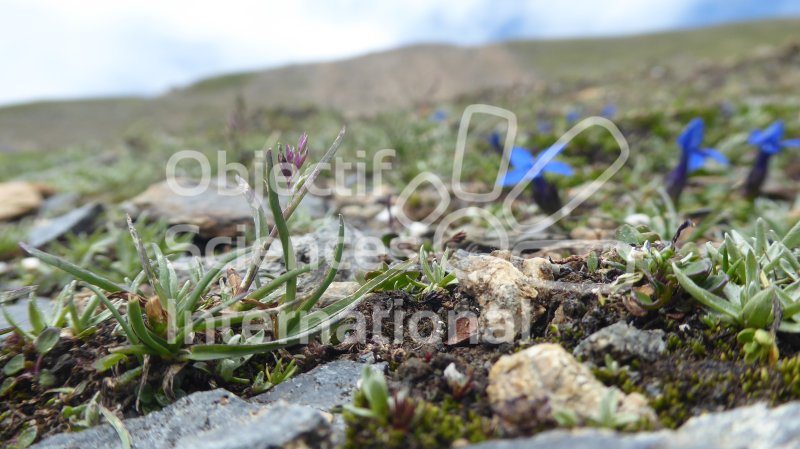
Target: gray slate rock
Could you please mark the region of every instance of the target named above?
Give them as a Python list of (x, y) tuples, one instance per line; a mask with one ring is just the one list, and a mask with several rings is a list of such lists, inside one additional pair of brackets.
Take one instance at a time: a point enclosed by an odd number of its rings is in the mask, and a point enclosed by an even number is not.
[[(303, 447), (326, 449), (330, 447), (330, 425), (321, 413), (314, 409), (296, 405), (276, 404), (268, 408), (248, 403), (222, 388), (212, 391), (196, 393), (181, 399), (160, 411), (151, 413), (143, 417), (124, 420), (124, 424), (131, 435), (134, 449), (175, 449), (179, 448), (216, 449)], [(110, 425), (102, 425), (81, 432), (59, 434), (46, 439), (31, 448), (50, 449), (120, 448), (121, 444), (118, 436)]]
[[(31, 327), (28, 311), (29, 301), (27, 297), (25, 297), (14, 302), (6, 304), (5, 306), (8, 313), (12, 320), (24, 329), (30, 329)], [(37, 304), (39, 308), (45, 315), (49, 314), (52, 308), (53, 299), (42, 297), (36, 297)], [(10, 327), (12, 325), (7, 322), (4, 315), (0, 313), (0, 328)], [(4, 295), (0, 292), (0, 299)]]
[(132, 215), (146, 214), (150, 218), (163, 220), (170, 225), (188, 225), (197, 227), (200, 238), (208, 239), (221, 236), (233, 238), (244, 234), (244, 230), (252, 224), (252, 211), (243, 194), (239, 193), (235, 183), (221, 184), (214, 178), (205, 186), (197, 181), (186, 179), (177, 179), (176, 182), (179, 187), (187, 190), (199, 186), (193, 194), (183, 194), (179, 191), (175, 191), (167, 181), (154, 184), (122, 207)]
[(38, 216), (43, 217), (51, 217), (64, 214), (79, 206), (80, 196), (77, 192), (65, 192), (63, 193), (56, 193), (52, 196), (44, 200), (41, 205), (38, 212)]
[(97, 215), (103, 210), (103, 206), (98, 203), (89, 203), (57, 217), (51, 218), (38, 218), (28, 235), (28, 242), (30, 246), (39, 247), (60, 237), (70, 232), (77, 233), (88, 228), (92, 223)]
[(660, 330), (653, 330), (643, 331), (624, 322), (618, 322), (592, 334), (579, 343), (573, 352), (575, 356), (596, 364), (602, 364), (607, 353), (617, 361), (623, 363), (636, 359), (647, 361), (654, 361), (665, 351), (664, 332)]
[(623, 436), (614, 432), (594, 429), (580, 429), (572, 432), (559, 430), (545, 432), (534, 437), (509, 440), (498, 440), (467, 446), (462, 449), (657, 449), (666, 449), (666, 447), (658, 445), (664, 441), (660, 433), (628, 435)]
[[(254, 402), (265, 404), (270, 404), (280, 401), (311, 407), (326, 413), (335, 407), (351, 403), (354, 392), (360, 379), (365, 365), (381, 372), (385, 369), (386, 363), (371, 365), (345, 360), (338, 360), (320, 366), (277, 385), (269, 391), (250, 399)], [(331, 425), (332, 429), (332, 440), (337, 447), (344, 443), (345, 433), (345, 424), (341, 414), (335, 414)]]
[(330, 425), (323, 415), (313, 408), (293, 404), (279, 403), (265, 409), (251, 418), (229, 423), (216, 429), (183, 439), (176, 445), (176, 449), (240, 449), (309, 448), (327, 449), (333, 447), (330, 437)]
[[(317, 367), (277, 385), (265, 393), (251, 398), (252, 402), (268, 404), (281, 400), (294, 404), (312, 407), (323, 411), (327, 411), (336, 406), (340, 406), (351, 402), (353, 393), (362, 374), (365, 364), (346, 360), (338, 360)], [(385, 364), (381, 364), (372, 366), (377, 370), (383, 371)]]
[[(317, 288), (326, 275), (334, 260), (335, 247), (338, 241), (338, 219), (323, 220), (313, 232), (290, 237), (299, 265), (321, 261), (319, 268), (298, 278), (298, 290), (300, 294), (307, 294)], [(382, 260), (379, 253), (373, 250), (364, 234), (356, 228), (345, 224), (345, 234), (343, 255), (335, 281), (350, 281), (355, 279), (355, 273), (373, 270), (381, 266)], [(260, 275), (275, 276), (285, 272), (282, 249), (279, 239), (275, 239), (269, 249), (259, 270)], [(210, 256), (199, 258), (184, 256), (173, 261), (173, 266), (182, 282), (189, 277), (190, 270), (199, 261), (205, 269), (209, 269), (218, 263), (220, 257)], [(252, 261), (249, 254), (230, 262), (230, 266), (243, 275)], [(381, 241), (373, 239), (376, 244), (382, 245)], [(263, 279), (264, 284), (269, 281)]]
[(499, 440), (468, 446), (469, 449), (659, 449), (792, 449), (800, 447), (800, 422), (797, 418), (800, 413), (800, 402), (796, 401), (771, 409), (764, 404), (758, 404), (718, 413), (709, 414), (691, 419), (676, 431), (662, 431), (650, 433), (625, 434), (595, 429), (580, 429), (572, 432), (560, 430), (545, 432), (531, 438), (508, 440)]

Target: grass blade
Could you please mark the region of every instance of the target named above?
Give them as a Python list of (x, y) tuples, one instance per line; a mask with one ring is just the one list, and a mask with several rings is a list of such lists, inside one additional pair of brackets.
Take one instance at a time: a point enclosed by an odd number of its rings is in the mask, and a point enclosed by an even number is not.
[(194, 311), (201, 296), (207, 290), (209, 286), (220, 274), (228, 263), (239, 257), (239, 251), (232, 251), (216, 263), (217, 264), (204, 274), (190, 294), (178, 307), (178, 327), (183, 326), (183, 317), (185, 313)]
[(0, 307), (5, 320), (18, 333), (22, 335), (26, 339), (32, 341), (37, 337), (28, 331), (24, 330), (11, 316), (6, 307), (5, 303), (0, 303)]
[(88, 288), (93, 291), (93, 292), (110, 312), (120, 325), (131, 343), (134, 344), (138, 344), (139, 340), (138, 338), (131, 328), (127, 320), (123, 318), (117, 307), (97, 288), (91, 285), (87, 285)]
[(20, 247), (28, 254), (39, 259), (45, 263), (68, 273), (85, 282), (96, 286), (110, 292), (124, 291), (131, 292), (129, 288), (118, 284), (106, 278), (91, 272), (83, 268), (56, 256), (52, 255), (29, 246), (20, 242)]
[(190, 348), (188, 358), (197, 361), (207, 361), (225, 358), (243, 356), (267, 352), (305, 342), (313, 336), (322, 331), (324, 326), (330, 326), (343, 319), (347, 312), (356, 307), (365, 294), (388, 279), (407, 269), (414, 263), (413, 259), (398, 264), (367, 282), (352, 295), (318, 312), (330, 312), (328, 318), (319, 320), (316, 325), (306, 327), (302, 332), (273, 341), (259, 344), (237, 345), (215, 344), (195, 345)]
[[(286, 221), (290, 218), (304, 197), (308, 192), (309, 186), (312, 185), (321, 172), (323, 167), (327, 167), (337, 151), (342, 142), (347, 129), (343, 127), (330, 147), (320, 160), (315, 166), (298, 191), (293, 197), (281, 215)], [(269, 248), (277, 234), (277, 228), (273, 227), (268, 238), (264, 240), (261, 244), (256, 246), (251, 262), (242, 284), (243, 290), (248, 290), (254, 281), (258, 270)]]
[(309, 311), (318, 301), (333, 281), (338, 271), (343, 256), (343, 252), (345, 236), (345, 224), (342, 216), (340, 214), (339, 219), (339, 227), (337, 244), (334, 250), (334, 258), (333, 263), (322, 282), (314, 292), (301, 306), (299, 310), (304, 311)]
[(119, 437), (123, 449), (132, 449), (132, 441), (131, 436), (121, 420), (112, 412), (102, 405), (99, 405), (99, 409), (105, 418), (114, 429)]
[(130, 215), (126, 215), (127, 223), (129, 231), (141, 263), (143, 269), (151, 285), (155, 291), (157, 296), (163, 301), (167, 301), (167, 296), (162, 287), (153, 269), (146, 251), (135, 227), (134, 226)]
[[(286, 271), (290, 271), (294, 270), (296, 264), (295, 257), (291, 243), (288, 226), (282, 212), (277, 190), (277, 184), (274, 173), (274, 164), (272, 152), (268, 150), (267, 155), (267, 167), (268, 195), (269, 203), (273, 216), (278, 235), (282, 248), (284, 256), (284, 262)], [(286, 294), (283, 302), (290, 302), (294, 300), (296, 296), (297, 286), (296, 279), (292, 278), (286, 282)]]
[(728, 301), (706, 290), (699, 286), (680, 270), (675, 263), (672, 263), (673, 271), (681, 286), (696, 300), (713, 311), (729, 316), (738, 322), (740, 319), (740, 309), (736, 307)]
[(168, 349), (156, 340), (146, 326), (142, 318), (142, 312), (138, 299), (134, 298), (128, 302), (128, 313), (127, 313), (131, 328), (141, 340), (142, 343), (152, 350), (158, 353), (160, 356), (168, 358), (172, 355)]

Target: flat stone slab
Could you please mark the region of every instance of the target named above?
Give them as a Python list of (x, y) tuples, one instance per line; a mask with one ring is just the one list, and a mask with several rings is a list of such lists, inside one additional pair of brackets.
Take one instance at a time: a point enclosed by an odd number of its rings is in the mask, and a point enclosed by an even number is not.
[[(277, 385), (267, 392), (251, 398), (251, 402), (269, 404), (282, 400), (292, 404), (307, 406), (320, 410), (327, 411), (334, 407), (350, 403), (358, 382), (366, 364), (345, 360), (338, 360), (317, 367)], [(372, 365), (374, 369), (382, 371), (384, 364)]]
[[(31, 327), (28, 314), (29, 300), (26, 296), (14, 302), (5, 305), (6, 309), (12, 320), (24, 329), (30, 329)], [(51, 312), (53, 300), (49, 298), (41, 297), (35, 297), (40, 310), (47, 315)], [(0, 329), (12, 326), (7, 321), (4, 314), (0, 313)], [(2, 294), (0, 291), (0, 298), (2, 298)]]
[(103, 210), (103, 206), (98, 203), (89, 203), (57, 217), (37, 219), (33, 227), (29, 232), (28, 239), (28, 245), (35, 247), (39, 247), (60, 237), (70, 232), (79, 232), (84, 228), (88, 227), (98, 214)]
[(764, 404), (760, 404), (692, 418), (676, 431), (666, 431), (626, 434), (597, 429), (581, 429), (573, 431), (556, 430), (546, 432), (530, 438), (491, 441), (466, 447), (470, 449), (738, 449), (787, 449), (800, 447), (800, 422), (797, 418), (800, 414), (800, 402), (796, 401), (771, 409)]
[(610, 355), (614, 360), (624, 363), (636, 358), (646, 361), (655, 361), (666, 349), (666, 344), (664, 340), (664, 330), (640, 330), (624, 322), (617, 322), (592, 334), (579, 343), (574, 351), (574, 355), (597, 364), (603, 364), (605, 355)]
[[(139, 449), (244, 449), (296, 447), (330, 449), (330, 425), (325, 417), (315, 409), (292, 404), (280, 403), (267, 407), (249, 403), (222, 389), (188, 395), (162, 410), (137, 418), (122, 421), (133, 439), (133, 447)], [(30, 447), (40, 449), (116, 449), (122, 447), (118, 435), (110, 425), (104, 424), (81, 432), (60, 434), (48, 438)]]
[(169, 225), (188, 225), (196, 227), (199, 235), (204, 238), (210, 238), (220, 236), (235, 237), (243, 234), (243, 231), (252, 223), (252, 211), (244, 196), (237, 192), (235, 185), (219, 184), (215, 178), (205, 186), (196, 181), (179, 179), (175, 181), (179, 188), (189, 189), (198, 186), (206, 188), (199, 188), (194, 192), (184, 194), (180, 191), (173, 190), (171, 184), (165, 181), (151, 185), (148, 189), (130, 201), (125, 207), (132, 215), (146, 214), (149, 218), (165, 220)]

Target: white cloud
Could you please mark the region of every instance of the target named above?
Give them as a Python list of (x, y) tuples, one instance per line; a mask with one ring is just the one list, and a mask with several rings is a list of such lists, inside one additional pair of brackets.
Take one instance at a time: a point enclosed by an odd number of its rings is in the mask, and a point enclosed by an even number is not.
[(4, 62), (0, 77), (0, 103), (55, 97), (59, 98), (119, 94), (153, 94), (213, 74), (300, 62), (335, 59), (417, 42), (440, 41), (469, 45), (510, 37), (559, 37), (631, 33), (679, 26), (694, 5), (704, 0), (625, 0), (610, 2), (579, 0), (561, 2), (538, 0), (523, 2), (509, 0), (381, 1), (353, 0), (327, 1), (300, 0), (290, 1), (229, 0), (223, 3), (182, 0), (118, 0), (101, 2), (89, 0), (0, 0), (0, 55)]

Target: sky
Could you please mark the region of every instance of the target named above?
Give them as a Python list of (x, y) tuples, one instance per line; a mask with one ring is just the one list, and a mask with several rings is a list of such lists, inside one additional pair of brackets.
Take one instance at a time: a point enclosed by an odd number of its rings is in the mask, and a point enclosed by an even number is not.
[(429, 42), (476, 45), (510, 39), (594, 37), (643, 33), (770, 17), (800, 17), (800, 1), (794, 0), (573, 0), (569, 1), (547, 0), (403, 0), (399, 1), (355, 0), (227, 0), (223, 2), (176, 0), (0, 0), (0, 105), (42, 100), (131, 95), (153, 96), (209, 76), (307, 62), (334, 60), (411, 44)]

